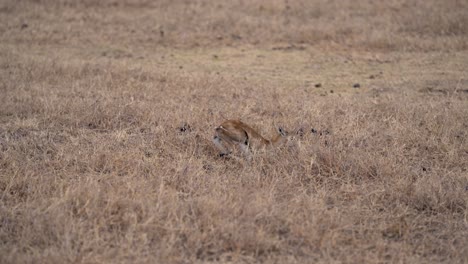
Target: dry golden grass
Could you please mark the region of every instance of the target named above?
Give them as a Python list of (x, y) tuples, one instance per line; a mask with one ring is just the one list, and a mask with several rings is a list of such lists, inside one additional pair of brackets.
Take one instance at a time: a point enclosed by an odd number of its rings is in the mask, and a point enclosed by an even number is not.
[[(468, 45), (467, 1), (266, 1), (69, 1), (1, 1), (0, 12), (0, 263), (258, 263), (463, 263), (468, 257)], [(269, 138), (277, 125), (298, 133), (284, 147), (256, 155), (250, 163), (241, 158), (219, 159), (211, 141), (214, 127), (226, 118), (240, 118)]]

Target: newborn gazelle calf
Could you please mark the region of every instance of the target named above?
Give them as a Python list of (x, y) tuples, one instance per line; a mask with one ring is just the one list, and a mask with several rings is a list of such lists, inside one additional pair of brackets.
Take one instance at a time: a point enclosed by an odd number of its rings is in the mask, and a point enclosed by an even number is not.
[(252, 150), (255, 151), (262, 149), (266, 147), (275, 145), (276, 146), (284, 142), (287, 138), (287, 132), (280, 128), (278, 128), (278, 134), (270, 140), (268, 140), (263, 137), (256, 131), (252, 128), (239, 120), (227, 120), (215, 129), (215, 135), (213, 141), (216, 147), (219, 149), (221, 158), (231, 153), (230, 147), (237, 145), (248, 158), (250, 158), (250, 154)]

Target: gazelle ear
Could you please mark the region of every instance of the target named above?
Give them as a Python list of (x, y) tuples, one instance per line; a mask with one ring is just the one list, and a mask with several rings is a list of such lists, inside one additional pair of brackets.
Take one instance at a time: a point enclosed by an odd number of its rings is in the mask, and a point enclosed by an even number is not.
[(278, 133), (282, 136), (284, 137), (287, 136), (288, 132), (287, 134), (287, 130), (286, 132), (282, 127), (278, 127)]

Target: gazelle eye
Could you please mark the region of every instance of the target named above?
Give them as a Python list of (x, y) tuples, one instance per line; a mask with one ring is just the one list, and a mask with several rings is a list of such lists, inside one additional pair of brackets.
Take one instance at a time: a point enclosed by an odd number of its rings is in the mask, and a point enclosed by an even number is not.
[(280, 127), (279, 126), (278, 131), (282, 136), (286, 136), (286, 132), (283, 130), (284, 129)]

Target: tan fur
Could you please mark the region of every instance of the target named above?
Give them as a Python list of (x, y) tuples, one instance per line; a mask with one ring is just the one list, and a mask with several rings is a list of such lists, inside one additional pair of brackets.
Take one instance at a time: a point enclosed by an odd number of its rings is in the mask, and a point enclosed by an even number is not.
[(239, 120), (227, 120), (215, 129), (215, 135), (213, 141), (218, 149), (220, 150), (220, 157), (231, 153), (230, 148), (237, 145), (248, 157), (252, 149), (255, 151), (271, 145), (277, 145), (283, 142), (286, 137), (286, 133), (280, 128), (278, 134), (270, 140), (266, 139), (251, 127)]

